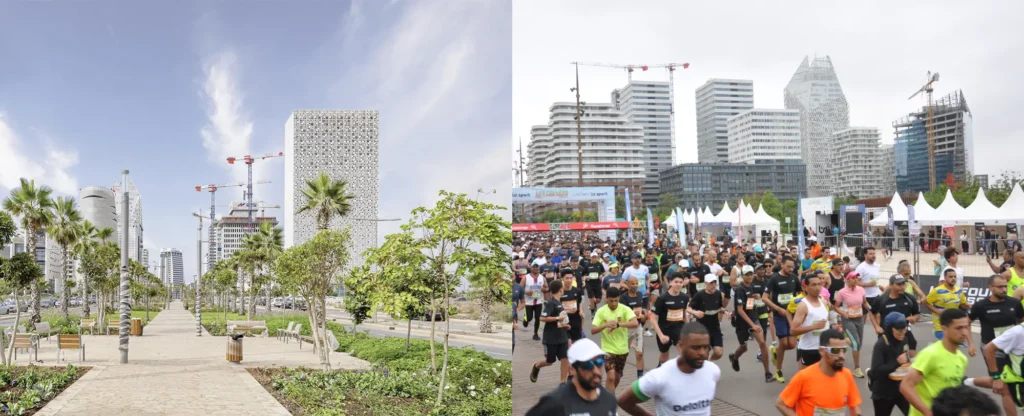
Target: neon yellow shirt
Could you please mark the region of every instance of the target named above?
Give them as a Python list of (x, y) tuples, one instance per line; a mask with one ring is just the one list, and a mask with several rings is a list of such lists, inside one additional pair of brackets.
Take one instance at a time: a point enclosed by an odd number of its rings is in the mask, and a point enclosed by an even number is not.
[[(629, 353), (628, 338), (628, 328), (620, 327), (613, 329), (604, 329), (601, 333), (601, 348), (605, 353), (619, 355), (625, 355)], [(607, 305), (603, 306), (596, 311), (592, 322), (592, 326), (599, 326), (603, 325), (607, 322), (617, 321), (621, 324), (627, 323), (636, 317), (632, 309), (620, 304), (614, 311)]]
[(1011, 279), (1007, 282), (1009, 287), (1008, 293), (1012, 296), (1015, 291), (1020, 287), (1024, 286), (1024, 278), (1021, 278), (1016, 272), (1014, 267), (1007, 268), (1011, 274)]
[[(940, 285), (933, 288), (928, 294), (925, 300), (930, 304), (940, 310), (959, 308), (962, 304), (966, 304), (967, 300), (964, 292), (960, 287), (955, 287), (951, 290), (944, 285)], [(934, 331), (942, 331), (939, 314), (933, 314), (932, 320)]]
[[(934, 398), (944, 389), (962, 384), (968, 360), (967, 356), (957, 348), (953, 354), (944, 348), (942, 341), (937, 341), (920, 351), (917, 355), (911, 367), (923, 375), (922, 381), (916, 385), (915, 389), (925, 404), (930, 408)], [(917, 409), (911, 406), (910, 416), (924, 416)]]

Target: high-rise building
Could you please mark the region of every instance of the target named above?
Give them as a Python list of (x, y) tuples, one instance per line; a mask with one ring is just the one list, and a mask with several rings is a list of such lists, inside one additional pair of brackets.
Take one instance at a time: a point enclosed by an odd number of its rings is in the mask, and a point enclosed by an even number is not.
[(750, 109), (727, 119), (728, 143), (728, 163), (754, 163), (759, 160), (776, 160), (791, 159), (800, 160), (801, 138), (799, 110), (775, 109)]
[(729, 118), (746, 111), (754, 108), (753, 81), (749, 80), (721, 79), (710, 79), (695, 91), (696, 101), (697, 134), (698, 148), (698, 159), (700, 163), (727, 163), (730, 159), (729, 138), (727, 124)]
[(129, 177), (127, 181), (127, 190), (129, 198), (128, 215), (126, 215), (122, 212), (121, 193), (121, 189), (123, 185), (121, 181), (117, 181), (112, 188), (115, 204), (117, 221), (116, 226), (117, 243), (122, 245), (123, 237), (122, 239), (123, 230), (122, 221), (128, 221), (128, 250), (129, 258), (138, 262), (142, 261), (143, 235), (143, 221), (142, 200), (137, 188), (131, 178)]
[[(25, 238), (25, 232), (20, 229), (16, 231), (11, 243), (0, 247), (0, 257), (8, 259), (17, 254), (24, 253), (26, 245)], [(48, 238), (43, 230), (37, 234), (35, 256), (36, 263), (46, 275), (47, 273), (47, 266), (48, 254), (47, 247)]]
[(643, 129), (643, 139), (644, 179), (641, 198), (642, 203), (648, 205), (656, 205), (659, 197), (659, 172), (674, 165), (674, 140), (672, 128), (674, 104), (671, 100), (671, 91), (669, 82), (649, 81), (632, 81), (624, 87), (612, 91), (611, 102), (629, 122)]
[[(228, 214), (217, 219), (214, 224), (214, 236), (216, 243), (217, 251), (215, 254), (215, 260), (219, 260), (228, 258), (240, 249), (246, 235), (245, 231), (248, 224), (248, 219), (249, 209), (244, 201), (236, 201), (231, 203), (231, 207)], [(269, 222), (274, 226), (278, 226), (278, 220), (274, 217), (260, 217), (258, 208), (252, 208), (254, 223)]]
[(933, 149), (935, 164), (935, 183), (929, 183), (928, 113), (928, 106), (894, 122), (895, 135), (896, 181), (899, 192), (909, 191), (920, 192), (926, 191), (941, 183), (951, 174), (956, 181), (965, 181), (968, 175), (974, 173), (972, 122), (973, 118), (962, 91), (956, 91), (935, 101), (933, 107)]
[(169, 284), (177, 286), (183, 284), (184, 271), (181, 251), (175, 248), (166, 248), (161, 250), (160, 256), (161, 266), (161, 280), (165, 285)]
[(772, 192), (780, 200), (794, 200), (805, 196), (807, 183), (805, 166), (800, 160), (785, 159), (776, 161), (758, 160), (751, 164), (712, 164), (694, 163), (677, 165), (661, 172), (661, 185), (663, 190), (675, 196), (683, 209), (702, 209), (709, 206), (718, 211), (725, 201), (737, 201), (745, 196), (767, 190)]
[[(115, 205), (114, 192), (109, 188), (97, 186), (89, 186), (80, 190), (79, 199), (79, 210), (83, 219), (88, 221), (93, 224), (95, 228), (99, 229), (108, 228), (115, 231), (117, 227), (117, 215), (118, 211)], [(74, 274), (76, 282), (81, 283), (83, 276), (78, 270), (78, 265), (80, 261), (76, 260), (75, 270)], [(118, 234), (114, 233), (108, 241), (113, 241)]]
[[(581, 106), (584, 114), (581, 121), (583, 186), (615, 186), (617, 194), (621, 195), (625, 189), (629, 190), (632, 212), (638, 212), (642, 199), (642, 188), (645, 178), (644, 134), (642, 128), (629, 122), (624, 115), (611, 104), (594, 104), (588, 103)], [(550, 108), (549, 124), (533, 126), (527, 152), (529, 185), (535, 187), (579, 187), (579, 171), (580, 163), (576, 119), (576, 103), (556, 102)], [(574, 212), (578, 205), (549, 206), (544, 204), (531, 204), (526, 206), (528, 213), (537, 213), (552, 209), (568, 213)]]
[(894, 144), (883, 144), (880, 146), (881, 158), (882, 161), (880, 167), (882, 178), (882, 186), (884, 195), (891, 195), (895, 193), (897, 189), (895, 171), (895, 161)]
[(977, 175), (974, 175), (974, 178), (980, 187), (987, 190), (989, 187), (989, 175), (987, 174), (981, 174)]
[(345, 217), (335, 217), (329, 225), (330, 229), (341, 229), (347, 227), (351, 229), (350, 268), (364, 264), (362, 254), (366, 249), (377, 246), (378, 192), (378, 112), (374, 110), (297, 110), (292, 112), (285, 124), (285, 192), (284, 215), (285, 247), (300, 245), (313, 237), (317, 231), (315, 212), (297, 212), (307, 201), (302, 191), (306, 186), (307, 181), (314, 179), (320, 172), (326, 172), (331, 179), (347, 181), (346, 192), (352, 195), (350, 212)]
[(842, 179), (832, 188), (835, 196), (853, 196), (858, 199), (886, 196), (887, 191), (884, 187), (883, 171), (882, 166), (884, 161), (883, 154), (879, 146), (880, 142), (879, 129), (872, 127), (851, 127), (833, 133), (832, 141), (835, 146), (833, 153), (832, 175)]
[(807, 165), (808, 192), (811, 197), (835, 195), (835, 186), (843, 180), (837, 177), (831, 169), (834, 162), (833, 150), (835, 146), (833, 133), (849, 127), (849, 108), (830, 58), (826, 56), (811, 61), (806, 56), (784, 90), (784, 103), (786, 108), (800, 110), (801, 120), (802, 159)]

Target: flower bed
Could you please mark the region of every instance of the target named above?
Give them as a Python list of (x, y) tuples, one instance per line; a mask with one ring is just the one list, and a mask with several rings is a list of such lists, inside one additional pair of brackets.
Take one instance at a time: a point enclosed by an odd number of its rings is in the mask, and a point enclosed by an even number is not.
[(16, 366), (0, 367), (0, 413), (12, 415), (31, 415), (41, 409), (52, 399), (86, 373), (91, 367), (79, 367), (69, 364), (65, 367), (42, 367), (34, 366), (20, 367)]

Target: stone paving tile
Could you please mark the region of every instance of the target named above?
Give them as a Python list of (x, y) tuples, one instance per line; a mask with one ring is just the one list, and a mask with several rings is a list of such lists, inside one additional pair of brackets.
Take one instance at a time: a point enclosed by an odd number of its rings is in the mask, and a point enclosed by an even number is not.
[[(95, 368), (51, 401), (38, 415), (74, 414), (79, 415), (200, 415), (286, 415), (291, 414), (245, 370), (250, 367), (318, 367), (319, 361), (309, 344), (283, 343), (273, 338), (245, 338), (243, 342), (243, 360), (241, 364), (227, 363), (225, 357), (227, 337), (213, 337), (204, 331), (204, 336), (196, 337), (195, 317), (176, 302), (169, 309), (162, 312), (145, 328), (144, 336), (131, 338), (129, 346), (129, 364), (119, 364), (118, 340), (116, 336), (84, 336), (86, 359), (83, 365)], [(369, 368), (369, 363), (341, 353), (331, 353), (332, 368), (355, 369)], [(64, 365), (56, 362), (56, 344), (42, 340), (39, 353), (40, 365)], [(76, 355), (66, 361), (79, 365)], [(21, 358), (17, 364), (28, 364), (29, 359)]]

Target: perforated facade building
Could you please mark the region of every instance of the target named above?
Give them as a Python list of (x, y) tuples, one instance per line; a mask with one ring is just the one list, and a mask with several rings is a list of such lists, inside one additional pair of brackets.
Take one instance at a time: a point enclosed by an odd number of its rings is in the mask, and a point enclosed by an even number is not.
[(347, 181), (346, 192), (352, 195), (350, 212), (344, 217), (335, 218), (330, 225), (331, 230), (350, 227), (352, 239), (350, 268), (364, 264), (361, 255), (366, 249), (377, 245), (378, 192), (378, 112), (374, 110), (297, 110), (292, 112), (285, 125), (285, 188), (283, 214), (286, 247), (302, 244), (312, 238), (317, 231), (315, 214), (311, 212), (296, 213), (307, 201), (301, 190), (306, 187), (306, 181), (314, 178), (323, 170), (333, 179)]
[(784, 108), (800, 110), (801, 118), (802, 159), (807, 166), (807, 186), (810, 197), (835, 195), (835, 186), (840, 180), (830, 168), (834, 162), (834, 146), (833, 133), (850, 127), (849, 116), (849, 107), (830, 58), (826, 56), (810, 60), (806, 56), (784, 90)]

